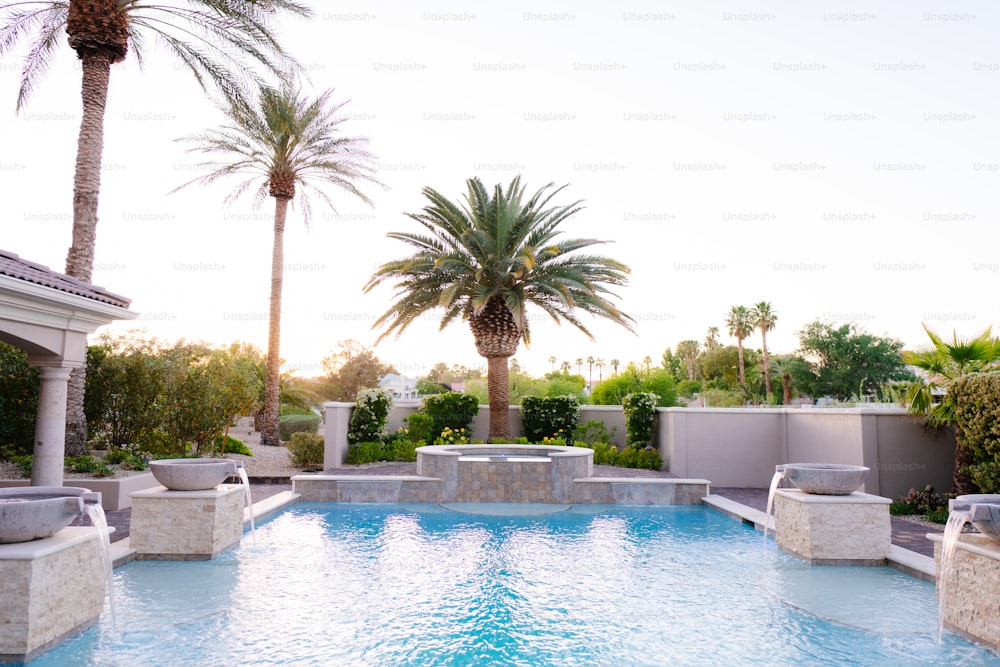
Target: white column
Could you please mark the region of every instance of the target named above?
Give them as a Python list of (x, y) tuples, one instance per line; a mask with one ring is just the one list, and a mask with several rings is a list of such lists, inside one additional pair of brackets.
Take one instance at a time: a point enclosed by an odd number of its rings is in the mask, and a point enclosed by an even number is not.
[(63, 480), (65, 445), (65, 430), (67, 395), (67, 383), (72, 367), (39, 365), (40, 386), (33, 455), (31, 485), (36, 486), (62, 486)]
[(348, 444), (347, 434), (351, 414), (356, 403), (339, 402), (328, 402), (323, 404), (325, 414), (324, 468), (340, 468), (347, 462)]

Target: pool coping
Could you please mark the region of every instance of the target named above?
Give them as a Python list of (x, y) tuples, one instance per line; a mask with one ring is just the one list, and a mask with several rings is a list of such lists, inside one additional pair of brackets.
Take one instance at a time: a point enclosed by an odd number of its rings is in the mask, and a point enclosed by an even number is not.
[[(769, 532), (773, 534), (775, 527), (774, 516), (766, 516), (766, 513), (721, 496), (711, 494), (702, 498), (703, 504), (732, 518), (737, 519), (763, 532), (765, 524)], [(926, 556), (892, 544), (886, 557), (886, 565), (919, 579), (932, 583), (936, 582), (935, 563), (932, 557)]]

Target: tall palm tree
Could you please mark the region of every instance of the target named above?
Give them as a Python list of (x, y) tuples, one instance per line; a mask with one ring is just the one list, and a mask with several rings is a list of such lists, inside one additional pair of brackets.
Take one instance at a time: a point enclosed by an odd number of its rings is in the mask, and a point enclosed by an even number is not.
[(444, 310), (441, 329), (457, 319), (468, 322), (479, 354), (487, 359), (490, 414), (489, 440), (509, 440), (509, 396), (507, 359), (515, 353), (520, 341), (531, 344), (527, 306), (533, 303), (558, 322), (564, 320), (593, 338), (576, 314), (577, 309), (615, 322), (631, 330), (633, 320), (611, 303), (609, 287), (627, 284), (628, 266), (607, 257), (576, 252), (604, 242), (594, 239), (560, 239), (559, 225), (580, 210), (580, 201), (567, 205), (550, 204), (563, 187), (552, 189), (552, 183), (527, 196), (519, 176), (505, 189), (498, 185), (490, 192), (478, 178), (468, 179), (464, 202), (459, 206), (429, 187), (422, 191), (430, 203), (420, 212), (407, 215), (424, 228), (424, 233), (395, 232), (388, 235), (414, 247), (414, 254), (381, 265), (365, 285), (366, 292), (392, 279), (397, 290), (394, 304), (376, 321), (374, 327), (386, 326), (379, 340), (392, 333), (400, 334), (422, 314), (439, 307)]
[(281, 297), (283, 278), (283, 236), (289, 204), (299, 195), (304, 221), (308, 224), (311, 214), (310, 193), (315, 195), (333, 209), (333, 203), (322, 187), (329, 186), (345, 191), (372, 206), (372, 201), (358, 189), (353, 181), (362, 180), (378, 183), (374, 176), (374, 157), (366, 149), (367, 139), (342, 135), (340, 126), (347, 118), (336, 114), (346, 102), (330, 104), (331, 90), (312, 100), (290, 87), (273, 88), (264, 86), (255, 105), (232, 103), (227, 110), (229, 125), (185, 139), (195, 144), (191, 151), (217, 156), (221, 160), (202, 163), (209, 173), (188, 183), (210, 184), (225, 177), (241, 176), (246, 178), (227, 198), (230, 203), (255, 185), (255, 204), (260, 204), (268, 195), (275, 200), (272, 254), (267, 372), (262, 444), (278, 445)]
[(560, 365), (561, 370), (564, 374), (568, 374), (571, 368), (571, 365), (569, 361), (563, 361)]
[(586, 360), (588, 367), (588, 386), (593, 387), (592, 376), (593, 367), (595, 360), (593, 356), (588, 356)]
[(708, 328), (705, 342), (707, 351), (713, 350), (718, 344), (718, 338), (720, 331), (718, 326), (712, 326)]
[(610, 365), (613, 370), (614, 374), (617, 375), (620, 364), (620, 360), (616, 358), (610, 361)]
[(577, 372), (578, 374), (582, 374), (582, 369), (583, 359), (578, 357), (575, 361), (577, 368)]
[(549, 360), (550, 364), (550, 368), (551, 372), (554, 372), (555, 364), (557, 360), (558, 359), (554, 356), (550, 356), (548, 360)]
[(597, 367), (599, 371), (599, 382), (603, 381), (603, 371), (606, 366), (606, 361), (602, 358), (597, 358), (595, 362)]
[(729, 334), (737, 338), (738, 346), (739, 382), (745, 385), (745, 370), (743, 340), (749, 336), (753, 330), (752, 317), (749, 309), (741, 305), (739, 306), (733, 306), (727, 315), (726, 322)]
[(770, 363), (766, 339), (767, 332), (773, 330), (777, 320), (777, 315), (769, 302), (763, 301), (756, 304), (751, 310), (751, 322), (754, 327), (760, 331), (762, 339), (762, 362), (765, 381), (766, 395), (769, 402), (773, 393), (773, 387), (770, 375)]
[[(72, 201), (73, 215), (72, 237), (64, 273), (87, 283), (92, 281), (104, 136), (104, 118), (112, 65), (123, 61), (131, 48), (141, 66), (145, 59), (145, 45), (152, 41), (162, 45), (189, 70), (204, 89), (209, 83), (228, 99), (245, 99), (246, 85), (260, 80), (254, 61), (274, 74), (286, 70), (291, 62), (271, 32), (272, 19), (280, 11), (308, 17), (312, 10), (292, 0), (264, 0), (256, 2), (230, 2), (219, 0), (191, 0), (183, 2), (140, 0), (15, 0), (0, 7), (0, 55), (11, 52), (25, 38), (30, 44), (22, 69), (16, 107), (20, 112), (46, 72), (65, 33), (81, 64), (82, 117), (78, 137)], [(83, 411), (85, 368), (74, 370), (68, 385), (66, 448), (71, 454), (85, 451), (86, 421)]]

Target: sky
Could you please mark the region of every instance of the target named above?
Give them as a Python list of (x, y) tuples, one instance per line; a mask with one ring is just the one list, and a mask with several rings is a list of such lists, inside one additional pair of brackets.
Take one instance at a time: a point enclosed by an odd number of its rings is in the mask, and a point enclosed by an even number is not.
[[(633, 269), (617, 303), (637, 321), (634, 334), (603, 320), (584, 319), (595, 340), (536, 311), (531, 318), (532, 344), (515, 355), (522, 368), (539, 375), (562, 362), (591, 357), (639, 362), (718, 326), (727, 345), (725, 317), (731, 306), (770, 302), (779, 319), (767, 342), (772, 354), (796, 351), (798, 330), (817, 319), (899, 339), (909, 348), (927, 344), (922, 322), (944, 335), (973, 336), (999, 320), (1000, 51), (995, 47), (1000, 5), (988, 2), (527, 2), (358, 2), (311, 2), (315, 17), (281, 21), (279, 36), (307, 70), (313, 93), (332, 88), (334, 100), (347, 100), (345, 133), (369, 138), (384, 188), (363, 184), (373, 209), (343, 192), (331, 192), (337, 211), (317, 207), (308, 228), (294, 209), (286, 227), (281, 351), (287, 368), (306, 375), (321, 373), (320, 361), (348, 338), (374, 346), (372, 324), (392, 303), (390, 285), (363, 294), (362, 287), (378, 265), (409, 253), (386, 232), (417, 230), (404, 213), (422, 209), (426, 185), (459, 201), (471, 176), (506, 185), (519, 173), (531, 192), (549, 183), (566, 186), (556, 202), (583, 201), (585, 208), (561, 226), (566, 236), (606, 240), (599, 250)], [(236, 182), (171, 191), (200, 174), (180, 139), (223, 123), (216, 105), (167, 53), (153, 48), (141, 70), (133, 57), (113, 67), (107, 111), (94, 283), (131, 299), (137, 321), (110, 325), (113, 332), (138, 327), (161, 340), (247, 341), (266, 349), (273, 203), (254, 210), (250, 196), (228, 206), (223, 201)], [(61, 272), (71, 238), (73, 165), (80, 114), (79, 65), (67, 45), (20, 115), (14, 112), (21, 58), (0, 59), (0, 247)], [(463, 322), (439, 331), (435, 313), (373, 349), (407, 376), (424, 376), (436, 362), (486, 368)], [(760, 347), (759, 333), (744, 344)]]

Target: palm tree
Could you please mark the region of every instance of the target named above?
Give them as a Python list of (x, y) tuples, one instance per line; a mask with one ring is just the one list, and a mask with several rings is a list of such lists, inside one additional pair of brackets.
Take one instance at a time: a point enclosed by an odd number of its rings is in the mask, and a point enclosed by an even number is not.
[(602, 358), (597, 358), (595, 362), (599, 371), (599, 382), (603, 381), (603, 370), (606, 366), (606, 361)]
[(699, 343), (695, 340), (685, 340), (678, 343), (677, 348), (677, 354), (685, 360), (687, 373), (687, 377), (690, 381), (695, 379), (695, 368), (694, 364), (699, 351)]
[(555, 364), (557, 360), (558, 359), (554, 356), (550, 356), (548, 360), (549, 360), (550, 364), (550, 368), (551, 372), (554, 372)]
[(750, 312), (752, 326), (761, 332), (762, 340), (762, 362), (765, 381), (766, 395), (769, 402), (773, 392), (772, 381), (770, 375), (770, 363), (766, 339), (767, 332), (773, 329), (777, 321), (777, 315), (769, 302), (763, 301), (756, 304)]
[[(261, 80), (251, 63), (255, 61), (275, 75), (286, 69), (291, 62), (271, 32), (271, 22), (278, 10), (309, 17), (311, 10), (293, 0), (265, 0), (261, 2), (220, 2), (216, 0), (192, 0), (184, 3), (154, 2), (147, 0), (25, 0), (6, 3), (0, 11), (0, 55), (11, 52), (24, 38), (31, 42), (22, 69), (16, 108), (21, 111), (47, 69), (65, 31), (69, 45), (76, 53), (82, 67), (82, 116), (78, 139), (74, 176), (72, 241), (67, 256), (65, 273), (86, 283), (92, 280), (104, 135), (104, 118), (112, 64), (122, 62), (131, 48), (140, 64), (145, 60), (144, 47), (151, 41), (161, 44), (190, 70), (203, 88), (210, 83), (229, 100), (245, 99), (246, 86)], [(86, 421), (83, 411), (85, 368), (72, 371), (68, 387), (66, 447), (71, 454), (85, 451)]]
[(592, 338), (575, 313), (579, 310), (608, 319), (632, 330), (632, 319), (618, 309), (607, 297), (614, 296), (607, 287), (627, 284), (628, 266), (606, 257), (575, 252), (603, 242), (593, 239), (559, 239), (559, 225), (581, 208), (578, 201), (561, 207), (549, 203), (565, 186), (550, 190), (552, 183), (527, 196), (519, 176), (505, 190), (498, 184), (491, 193), (478, 178), (468, 179), (464, 204), (457, 205), (429, 187), (422, 191), (431, 204), (408, 216), (423, 226), (425, 234), (393, 232), (388, 236), (404, 241), (417, 250), (412, 255), (382, 264), (365, 285), (366, 292), (388, 280), (396, 280), (396, 300), (373, 326), (387, 326), (379, 340), (393, 332), (398, 335), (424, 313), (439, 307), (444, 309), (441, 329), (457, 319), (469, 322), (478, 353), (487, 359), (490, 414), (489, 440), (509, 439), (509, 395), (507, 358), (514, 354), (521, 340), (530, 345), (529, 323), (526, 310), (528, 303), (539, 307), (556, 321), (565, 320)]
[(583, 359), (578, 357), (575, 361), (577, 368), (577, 372), (578, 374), (582, 374), (582, 369)]
[(729, 335), (736, 337), (738, 342), (739, 383), (745, 384), (745, 368), (744, 359), (743, 340), (748, 337), (753, 330), (751, 312), (745, 307), (741, 305), (739, 306), (733, 306), (728, 314), (726, 319)]
[(593, 356), (588, 356), (586, 360), (588, 367), (588, 386), (593, 387), (592, 377), (592, 373), (593, 367), (595, 360)]
[(190, 151), (220, 156), (221, 161), (202, 163), (209, 173), (188, 183), (210, 184), (222, 178), (235, 175), (247, 177), (225, 200), (230, 203), (256, 184), (255, 204), (260, 204), (268, 195), (275, 200), (272, 256), (266, 391), (262, 444), (278, 446), (281, 293), (283, 280), (283, 238), (288, 206), (298, 195), (306, 225), (311, 217), (310, 192), (334, 209), (333, 204), (322, 186), (331, 186), (346, 191), (372, 206), (372, 202), (353, 183), (358, 179), (378, 183), (374, 176), (374, 158), (365, 148), (367, 139), (342, 136), (339, 126), (347, 117), (335, 115), (346, 102), (330, 105), (331, 91), (327, 91), (314, 100), (309, 100), (297, 90), (284, 86), (280, 88), (263, 87), (256, 106), (232, 103), (226, 111), (231, 124), (185, 139), (196, 144)]
[(617, 375), (620, 364), (620, 360), (616, 358), (610, 361), (611, 368), (613, 369), (615, 375)]
[(1000, 340), (991, 336), (991, 326), (974, 338), (966, 340), (959, 339), (953, 331), (953, 339), (949, 344), (924, 324), (924, 328), (931, 341), (931, 345), (916, 351), (904, 351), (903, 362), (924, 371), (927, 375), (927, 382), (911, 385), (906, 396), (907, 410), (910, 415), (924, 415), (929, 426), (938, 427), (954, 423), (953, 405), (946, 399), (936, 404), (935, 396), (946, 392), (951, 382), (966, 374), (981, 371), (994, 366), (1000, 361)]
[(571, 368), (571, 365), (569, 361), (563, 361), (560, 365), (561, 370), (564, 374), (568, 374)]
[(717, 339), (719, 335), (719, 328), (715, 326), (708, 327), (705, 343), (706, 345), (706, 349), (710, 351), (720, 344)]

